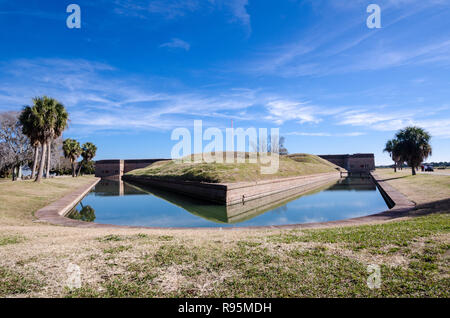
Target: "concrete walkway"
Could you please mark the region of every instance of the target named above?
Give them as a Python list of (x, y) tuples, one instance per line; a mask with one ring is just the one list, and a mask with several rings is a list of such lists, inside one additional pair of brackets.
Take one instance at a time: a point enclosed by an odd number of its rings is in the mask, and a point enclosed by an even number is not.
[(449, 176), (450, 176), (450, 170), (436, 170), (432, 172), (425, 172), (419, 171), (418, 174), (434, 175)]

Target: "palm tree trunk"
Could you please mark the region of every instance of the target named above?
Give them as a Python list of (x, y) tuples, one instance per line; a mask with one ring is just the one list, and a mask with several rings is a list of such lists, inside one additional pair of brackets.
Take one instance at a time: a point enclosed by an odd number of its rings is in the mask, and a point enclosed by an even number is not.
[(50, 139), (47, 143), (47, 171), (45, 173), (45, 178), (50, 178), (50, 167), (52, 163), (52, 140)]
[(12, 171), (12, 181), (16, 181), (16, 166), (13, 166)]
[(41, 181), (43, 174), (45, 163), (46, 145), (47, 145), (46, 142), (43, 142), (41, 148), (41, 157), (39, 169), (38, 174), (35, 181), (37, 182), (41, 182)]
[(72, 177), (75, 177), (75, 162), (73, 161), (71, 162), (72, 170)]
[(415, 167), (412, 167), (412, 175), (416, 175)]
[(394, 172), (397, 172), (397, 162), (394, 162)]
[(34, 148), (34, 158), (32, 171), (31, 175), (31, 179), (35, 177), (35, 176), (37, 165), (39, 153), (39, 148), (37, 143)]
[(49, 178), (50, 177), (50, 173), (51, 157), (51, 141), (50, 139), (47, 143), (47, 160), (46, 173), (45, 178)]
[(80, 161), (79, 164), (78, 171), (76, 175), (78, 177), (80, 174), (82, 166), (82, 161)]

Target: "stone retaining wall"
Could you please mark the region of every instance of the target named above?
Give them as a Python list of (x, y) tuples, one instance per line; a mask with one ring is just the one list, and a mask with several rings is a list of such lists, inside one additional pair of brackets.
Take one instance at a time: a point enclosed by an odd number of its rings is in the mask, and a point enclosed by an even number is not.
[(404, 195), (398, 191), (389, 184), (383, 179), (378, 176), (375, 172), (371, 172), (370, 175), (377, 186), (380, 192), (383, 196), (388, 205), (391, 209), (395, 208), (396, 210), (406, 208), (406, 209), (414, 207), (415, 203), (410, 200)]
[(339, 172), (333, 172), (302, 176), (250, 182), (226, 183), (209, 183), (174, 180), (165, 180), (144, 176), (133, 176), (127, 175), (123, 176), (123, 180), (145, 185), (157, 187), (172, 191), (197, 198), (221, 204), (230, 205), (244, 202), (285, 191), (297, 188), (304, 188), (306, 191), (318, 186), (340, 178)]

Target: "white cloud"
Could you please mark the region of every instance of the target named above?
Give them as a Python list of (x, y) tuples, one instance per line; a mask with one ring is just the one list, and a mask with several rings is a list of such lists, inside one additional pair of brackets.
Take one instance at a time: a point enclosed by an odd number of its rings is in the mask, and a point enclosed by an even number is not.
[(68, 109), (71, 120), (71, 126), (83, 126), (85, 131), (92, 131), (109, 129), (116, 130), (151, 129), (171, 129), (177, 126), (186, 126), (190, 121), (189, 117), (205, 118), (209, 117), (212, 123), (219, 118), (238, 118), (246, 120), (238, 114), (254, 104), (256, 98), (250, 89), (241, 89), (225, 91), (221, 94), (208, 94), (200, 92), (186, 92), (182, 90), (174, 92), (164, 91), (158, 88), (158, 83), (139, 78), (118, 76), (115, 68), (105, 64), (80, 60), (44, 59), (18, 60), (0, 63), (0, 76), (3, 84), (0, 88), (0, 110), (10, 110), (17, 109), (30, 102), (33, 96), (50, 95), (61, 101)]
[(161, 44), (160, 47), (177, 48), (179, 48), (189, 51), (190, 47), (190, 44), (187, 42), (177, 38), (173, 38), (171, 41)]
[(294, 131), (296, 132), (290, 132), (282, 134), (285, 135), (303, 136), (322, 137), (353, 137), (365, 135), (367, 133), (359, 132), (339, 133), (319, 132), (300, 132)]
[[(450, 118), (442, 117), (442, 112), (436, 114), (423, 110), (406, 110), (408, 111), (387, 112), (379, 113), (363, 111), (349, 111), (339, 115), (338, 125), (347, 125), (364, 127), (369, 129), (381, 131), (396, 131), (407, 126), (419, 126), (429, 131), (432, 136), (443, 138), (450, 138)], [(431, 115), (435, 116), (437, 115), (442, 118), (426, 118)]]
[(248, 28), (248, 32), (251, 32), (250, 25), (250, 16), (248, 12), (247, 13), (248, 0), (225, 0), (225, 4), (230, 8), (234, 20), (237, 21)]
[(294, 120), (298, 121), (300, 123), (317, 123), (322, 120), (316, 116), (316, 108), (307, 104), (309, 103), (303, 102), (297, 102), (286, 100), (274, 100), (276, 101), (271, 101), (266, 104), (266, 107), (269, 113), (266, 117), (267, 120), (273, 120), (277, 124), (283, 124), (285, 121)]

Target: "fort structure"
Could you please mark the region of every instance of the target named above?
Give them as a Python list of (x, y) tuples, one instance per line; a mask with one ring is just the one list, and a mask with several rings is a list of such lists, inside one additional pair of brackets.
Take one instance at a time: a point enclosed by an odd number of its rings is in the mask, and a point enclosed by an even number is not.
[(319, 157), (331, 162), (336, 165), (345, 169), (350, 172), (361, 173), (361, 172), (368, 173), (375, 169), (374, 153), (356, 153), (358, 154), (326, 155), (319, 155)]
[(121, 179), (124, 173), (137, 169), (146, 167), (157, 161), (162, 161), (168, 159), (129, 159), (127, 160), (114, 159), (110, 160), (102, 160), (96, 161), (95, 166), (95, 177)]
[[(155, 162), (167, 160), (169, 159), (129, 159), (125, 160), (117, 159), (111, 160), (102, 160), (96, 161), (95, 168), (95, 177), (121, 179), (124, 174), (135, 169), (145, 168)], [(375, 169), (374, 154), (370, 153), (360, 153), (356, 154), (328, 155), (320, 155), (318, 156), (336, 165), (345, 169), (350, 172), (361, 173), (367, 173)]]

